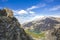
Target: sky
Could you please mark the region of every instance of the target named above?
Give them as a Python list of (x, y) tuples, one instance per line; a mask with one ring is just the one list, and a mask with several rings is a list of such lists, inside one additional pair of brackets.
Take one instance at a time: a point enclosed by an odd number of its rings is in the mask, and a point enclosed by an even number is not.
[(47, 16), (53, 16), (60, 17), (60, 0), (0, 0), (0, 9), (4, 8), (8, 8), (12, 10), (14, 13), (14, 15), (18, 20), (21, 24), (25, 22), (31, 21), (37, 18)]

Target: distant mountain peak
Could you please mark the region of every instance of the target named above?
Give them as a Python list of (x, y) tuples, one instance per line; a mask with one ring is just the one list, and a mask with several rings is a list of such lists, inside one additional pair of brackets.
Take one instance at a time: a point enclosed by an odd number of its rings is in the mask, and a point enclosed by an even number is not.
[(32, 25), (34, 28), (34, 29), (45, 30), (49, 30), (57, 27), (54, 27), (55, 25), (60, 24), (60, 18), (56, 17), (42, 17), (40, 18), (39, 18), (35, 20), (31, 21), (27, 23), (23, 24), (23, 27), (29, 27), (29, 29)]

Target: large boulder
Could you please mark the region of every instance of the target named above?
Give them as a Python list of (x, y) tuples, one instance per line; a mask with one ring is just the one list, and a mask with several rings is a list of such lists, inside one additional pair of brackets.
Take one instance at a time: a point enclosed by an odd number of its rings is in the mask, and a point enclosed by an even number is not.
[(13, 17), (13, 11), (7, 8), (3, 8), (5, 9), (0, 9), (0, 16), (2, 16)]

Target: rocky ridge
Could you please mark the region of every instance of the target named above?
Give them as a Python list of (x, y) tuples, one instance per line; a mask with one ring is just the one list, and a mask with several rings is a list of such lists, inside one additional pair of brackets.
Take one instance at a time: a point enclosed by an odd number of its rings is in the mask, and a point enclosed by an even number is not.
[[(0, 40), (32, 40), (32, 38), (27, 34), (25, 32), (23, 28), (21, 28), (21, 26), (17, 19), (14, 17), (9, 17), (11, 16), (9, 12), (4, 9), (5, 10), (0, 10)], [(8, 12), (10, 16), (6, 16), (8, 15), (7, 12)], [(8, 10), (10, 11), (9, 8)], [(12, 13), (11, 12), (11, 14), (12, 14)]]

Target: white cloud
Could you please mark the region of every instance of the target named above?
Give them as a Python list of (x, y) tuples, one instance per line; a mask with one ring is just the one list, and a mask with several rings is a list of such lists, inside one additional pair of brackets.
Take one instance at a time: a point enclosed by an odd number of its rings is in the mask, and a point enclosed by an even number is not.
[(60, 10), (60, 5), (56, 6), (54, 6), (54, 7), (49, 9), (49, 11), (55, 11)]
[(30, 11), (29, 12), (29, 13), (34, 14), (36, 12)]
[(33, 6), (29, 8), (26, 9), (28, 10), (32, 10), (36, 8), (38, 8), (38, 6)]
[[(18, 15), (17, 14), (21, 16), (17, 16), (16, 16), (20, 23), (21, 22), (22, 23), (31, 21), (35, 19), (36, 18), (42, 17), (44, 16), (40, 16), (36, 15), (36, 12), (32, 10), (34, 9), (41, 8), (41, 7), (45, 7), (47, 5), (45, 4), (39, 4), (35, 6), (31, 6), (31, 7), (24, 10), (13, 10), (14, 12), (14, 14)], [(24, 17), (24, 14), (26, 14), (27, 16)], [(22, 18), (21, 15), (21, 13), (22, 14)], [(28, 14), (29, 15), (27, 15), (27, 14)]]
[(27, 14), (28, 12), (24, 10), (20, 10), (19, 12), (18, 10), (18, 14)]
[(14, 15), (19, 14), (20, 15), (29, 14), (34, 15), (36, 13), (34, 11), (30, 11), (24, 10), (13, 10), (14, 14)]
[(31, 16), (35, 16), (36, 14), (37, 13), (33, 11), (29, 11), (30, 15)]
[[(35, 21), (37, 20), (44, 19), (47, 17), (56, 17), (60, 18), (60, 16), (56, 15), (51, 15), (47, 16), (39, 15), (41, 16), (37, 15), (36, 15), (33, 17), (29, 17), (29, 19), (24, 19), (24, 17), (21, 21), (20, 20), (21, 24), (26, 23), (32, 21), (36, 20)], [(23, 20), (24, 20), (24, 21), (23, 22)]]
[[(46, 15), (45, 16), (43, 15), (33, 15), (35, 16), (31, 16), (27, 17), (29, 16), (25, 17), (17, 17), (17, 18), (21, 24), (26, 23), (24, 22), (29, 22), (34, 20), (38, 20), (46, 18), (47, 17), (60, 17), (60, 16), (56, 15), (48, 15), (50, 16)], [(45, 18), (43, 18), (43, 17), (44, 17)]]
[(40, 16), (36, 15), (33, 17), (29, 17), (28, 21), (27, 18), (24, 23), (27, 22), (29, 22), (35, 20), (35, 21), (39, 19), (43, 19), (44, 16)]
[(30, 20), (35, 20), (42, 19), (44, 16), (39, 15), (41, 16), (37, 15), (36, 15)]
[(29, 8), (27, 8), (27, 12), (28, 11), (38, 8), (45, 7), (46, 5), (47, 4), (40, 3), (36, 5)]
[(25, 15), (23, 14), (28, 14), (35, 15), (36, 12), (32, 11), (33, 9), (40, 8), (46, 6), (46, 4), (40, 4), (42, 3), (36, 5), (34, 6), (30, 6), (32, 7), (25, 9), (27, 10), (14, 10), (14, 14), (17, 13), (15, 14)]
[(50, 15), (48, 16), (56, 17), (60, 17), (60, 13), (55, 13), (54, 15)]
[(16, 15), (17, 14), (21, 15), (28, 14), (28, 12), (24, 10), (13, 10), (14, 14)]

